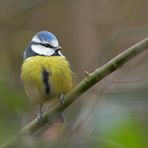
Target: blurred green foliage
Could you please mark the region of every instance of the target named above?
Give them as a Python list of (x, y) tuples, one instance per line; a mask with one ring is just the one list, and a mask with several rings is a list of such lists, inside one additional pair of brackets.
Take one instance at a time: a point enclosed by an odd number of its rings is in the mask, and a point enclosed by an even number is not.
[(0, 114), (1, 119), (0, 122), (0, 133), (1, 131), (0, 138), (0, 143), (1, 143), (7, 139), (9, 137), (14, 134), (21, 128), (20, 123), (21, 125), (21, 120), (23, 112), (27, 109), (29, 109), (29, 105), (25, 96), (19, 90), (14, 87), (10, 86), (10, 84), (3, 80), (1, 80), (0, 83), (0, 111), (1, 109)]
[(10, 86), (11, 85), (5, 82), (0, 82), (1, 86), (0, 84), (0, 95), (1, 105), (3, 108), (7, 108), (14, 111), (15, 112), (19, 111), (19, 112), (23, 111), (27, 109), (29, 104), (28, 103), (26, 98), (19, 90), (14, 87)]

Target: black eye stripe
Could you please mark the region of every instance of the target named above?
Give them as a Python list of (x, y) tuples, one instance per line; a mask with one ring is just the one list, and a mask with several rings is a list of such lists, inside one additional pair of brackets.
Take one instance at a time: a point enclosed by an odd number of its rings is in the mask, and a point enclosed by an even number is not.
[(46, 44), (41, 43), (39, 44), (45, 47), (53, 48), (54, 47), (49, 44), (47, 42)]
[(48, 43), (40, 43), (32, 42), (32, 44), (37, 45), (41, 45), (45, 47), (51, 48), (55, 48)]

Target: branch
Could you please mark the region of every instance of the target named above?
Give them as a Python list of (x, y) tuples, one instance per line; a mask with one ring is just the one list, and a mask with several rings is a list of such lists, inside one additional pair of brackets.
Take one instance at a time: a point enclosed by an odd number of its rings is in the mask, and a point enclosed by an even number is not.
[(57, 103), (54, 107), (49, 109), (48, 111), (43, 114), (43, 118), (45, 121), (45, 123), (41, 125), (38, 121), (39, 120), (35, 119), (29, 123), (23, 128), (14, 136), (6, 141), (2, 146), (1, 144), (1, 148), (5, 148), (9, 147), (9, 148), (13, 147), (26, 135), (35, 133), (37, 130), (44, 126), (47, 122), (49, 117), (53, 115), (53, 114), (57, 112), (61, 112), (65, 109), (71, 104), (80, 96), (95, 84), (119, 68), (124, 64), (137, 55), (148, 48), (148, 37), (134, 45), (123, 52), (117, 56), (101, 67), (97, 69), (93, 72), (91, 73), (85, 72), (86, 74), (86, 78), (85, 78), (70, 92), (65, 96), (64, 100), (64, 104), (62, 105), (59, 103)]

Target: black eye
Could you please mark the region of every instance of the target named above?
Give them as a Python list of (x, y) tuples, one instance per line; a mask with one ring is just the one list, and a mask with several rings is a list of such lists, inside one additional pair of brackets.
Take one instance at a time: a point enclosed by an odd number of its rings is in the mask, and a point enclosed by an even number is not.
[(48, 43), (44, 44), (42, 43), (41, 45), (48, 48), (54, 48)]
[(50, 46), (49, 44), (43, 44), (43, 46), (47, 47), (51, 47)]

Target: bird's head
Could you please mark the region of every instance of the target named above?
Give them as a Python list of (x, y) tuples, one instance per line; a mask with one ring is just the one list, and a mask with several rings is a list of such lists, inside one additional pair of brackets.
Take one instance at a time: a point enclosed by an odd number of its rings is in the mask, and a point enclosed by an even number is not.
[(51, 33), (47, 31), (43, 31), (39, 32), (35, 35), (34, 36), (32, 39), (30, 44), (29, 45), (29, 46), (24, 53), (24, 57), (25, 59), (29, 57), (38, 55), (45, 56), (62, 56), (62, 54), (60, 50), (61, 50), (61, 46), (60, 48), (59, 43), (56, 37)]

